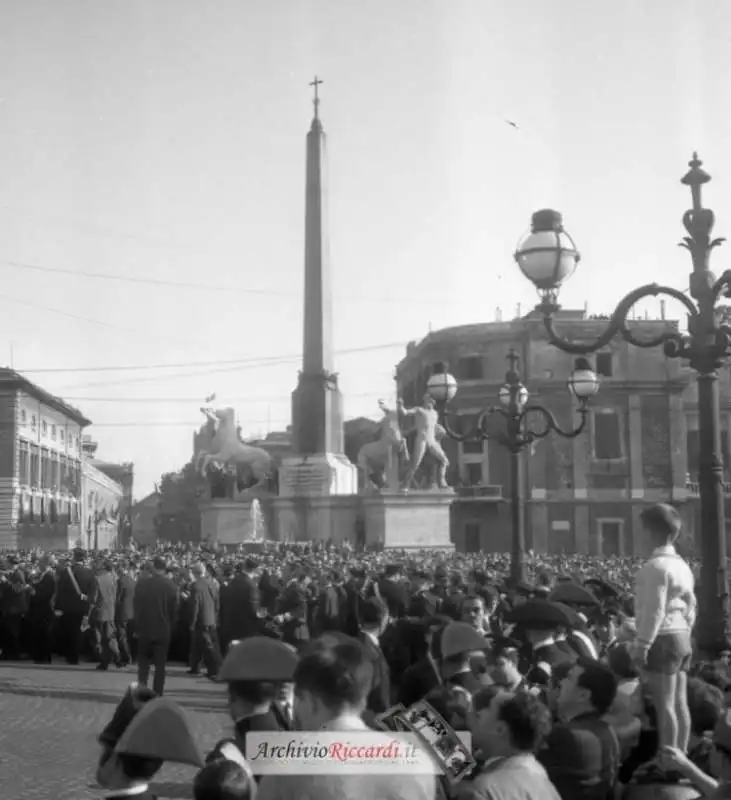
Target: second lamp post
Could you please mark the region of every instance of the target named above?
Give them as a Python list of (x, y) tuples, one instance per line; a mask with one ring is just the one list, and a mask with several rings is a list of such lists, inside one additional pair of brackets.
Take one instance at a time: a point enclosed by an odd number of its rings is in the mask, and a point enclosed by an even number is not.
[[(427, 390), (437, 405), (441, 424), (449, 437), (458, 442), (497, 439), (511, 453), (511, 504), (512, 524), (511, 577), (514, 583), (523, 580), (526, 545), (525, 528), (525, 490), (523, 476), (523, 451), (533, 442), (554, 433), (565, 438), (574, 438), (581, 434), (586, 425), (589, 399), (599, 390), (599, 381), (586, 359), (577, 359), (574, 371), (568, 380), (568, 389), (578, 401), (576, 411), (579, 415), (578, 424), (571, 430), (563, 430), (551, 411), (540, 404), (528, 404), (529, 392), (521, 380), (518, 353), (512, 348), (508, 354), (509, 368), (498, 396), (501, 405), (490, 407), (480, 414), (471, 430), (457, 433), (449, 424), (447, 405), (457, 394), (458, 384), (454, 377), (448, 373), (435, 374), (429, 380)], [(495, 414), (503, 416), (505, 429), (493, 434), (488, 428), (488, 419)], [(537, 427), (531, 427), (530, 417), (538, 420)]]

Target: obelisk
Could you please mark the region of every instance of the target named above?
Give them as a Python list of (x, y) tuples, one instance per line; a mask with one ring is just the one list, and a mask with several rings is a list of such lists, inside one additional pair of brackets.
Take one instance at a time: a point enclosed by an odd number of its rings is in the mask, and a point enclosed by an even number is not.
[(357, 494), (357, 470), (343, 453), (343, 405), (333, 361), (332, 322), (332, 306), (327, 219), (326, 164), (326, 139), (319, 113), (319, 87), (322, 82), (316, 77), (310, 85), (314, 87), (314, 114), (306, 140), (305, 251), (303, 358), (297, 386), (292, 396), (292, 430), (293, 456), (284, 460), (280, 470), (280, 497), (301, 498), (322, 498)]

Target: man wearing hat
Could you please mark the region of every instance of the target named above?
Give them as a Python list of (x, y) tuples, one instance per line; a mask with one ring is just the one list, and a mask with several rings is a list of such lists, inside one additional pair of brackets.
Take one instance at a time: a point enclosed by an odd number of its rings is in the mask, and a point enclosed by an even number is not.
[(462, 622), (452, 622), (442, 630), (439, 642), (440, 668), (441, 676), (445, 686), (453, 685), (461, 687), (471, 694), (480, 690), (485, 684), (474, 673), (472, 667), (472, 657), (476, 656), (483, 658), (488, 644), (484, 636), (476, 631), (472, 625)]
[[(235, 727), (235, 737), (233, 742), (242, 754), (246, 752), (245, 745), (246, 735), (250, 732), (276, 732), (290, 729), (291, 723), (286, 709), (281, 708), (277, 703), (283, 684), (292, 683), (298, 660), (296, 649), (288, 644), (263, 636), (255, 636), (232, 644), (224, 660), (219, 673), (219, 681), (227, 683), (229, 711)], [(219, 743), (213, 753), (218, 752), (223, 745), (233, 743), (228, 739)]]
[(412, 594), (408, 610), (409, 616), (423, 618), (432, 617), (439, 613), (442, 603), (441, 599), (431, 592), (429, 586), (429, 574), (424, 570), (416, 570), (413, 575), (412, 584)]
[(163, 558), (157, 557), (152, 562), (153, 574), (137, 582), (134, 598), (134, 623), (138, 638), (138, 680), (142, 686), (146, 686), (149, 678), (151, 662), (155, 669), (153, 687), (155, 692), (161, 696), (164, 690), (167, 658), (178, 610), (178, 589), (166, 576), (167, 564)]
[(343, 629), (346, 634), (352, 637), (357, 637), (360, 627), (360, 609), (361, 605), (365, 600), (365, 588), (367, 577), (367, 573), (364, 567), (352, 567), (350, 570), (351, 579), (344, 584), (345, 600), (345, 604)]
[(228, 647), (231, 641), (236, 640), (240, 641), (249, 637), (259, 635), (261, 631), (260, 608), (260, 595), (259, 584), (257, 576), (258, 563), (253, 557), (247, 557), (243, 563), (237, 564), (235, 576), (221, 596), (221, 620), (222, 636), (224, 648)]
[(57, 586), (56, 607), (62, 614), (59, 627), (65, 648), (66, 659), (69, 664), (78, 664), (83, 645), (82, 623), (89, 615), (91, 606), (90, 601), (94, 583), (94, 576), (91, 570), (84, 566), (85, 554), (82, 549), (78, 548), (73, 551), (73, 565), (68, 565), (60, 573)]
[(155, 800), (150, 793), (148, 784), (166, 761), (199, 767), (203, 767), (203, 759), (194, 739), (185, 715), (181, 708), (166, 698), (151, 698), (145, 691), (133, 686), (128, 691), (117, 710), (113, 719), (99, 738), (103, 751), (97, 771), (97, 782), (109, 792), (104, 796), (105, 800), (127, 800), (131, 797), (141, 800)]
[(51, 555), (45, 555), (40, 558), (38, 563), (39, 575), (36, 580), (31, 593), (30, 604), (30, 621), (32, 637), (32, 657), (36, 663), (47, 664), (52, 663), (52, 630), (54, 619), (54, 605), (57, 588), (57, 580), (55, 570), (55, 558)]
[(393, 619), (398, 619), (406, 615), (407, 605), (406, 589), (401, 580), (402, 574), (402, 569), (400, 565), (396, 564), (391, 564), (386, 566), (383, 575), (378, 583), (378, 593), (381, 599), (385, 602), (388, 609), (389, 617)]

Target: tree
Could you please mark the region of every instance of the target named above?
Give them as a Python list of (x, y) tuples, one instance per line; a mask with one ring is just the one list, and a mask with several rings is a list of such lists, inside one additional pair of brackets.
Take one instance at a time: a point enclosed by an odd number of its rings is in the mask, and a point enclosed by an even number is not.
[(344, 447), (345, 453), (351, 462), (357, 463), (358, 452), (363, 445), (377, 440), (379, 433), (379, 423), (364, 417), (360, 417), (344, 422)]
[(160, 499), (156, 525), (158, 537), (166, 540), (183, 541), (196, 540), (200, 538), (200, 517), (199, 502), (204, 484), (202, 478), (196, 471), (193, 464), (189, 463), (178, 472), (165, 473), (161, 478), (159, 486)]

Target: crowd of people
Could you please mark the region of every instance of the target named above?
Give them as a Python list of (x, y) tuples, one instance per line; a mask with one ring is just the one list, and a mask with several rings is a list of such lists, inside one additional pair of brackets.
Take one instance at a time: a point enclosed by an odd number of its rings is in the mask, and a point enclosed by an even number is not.
[[(161, 544), (156, 549), (92, 554), (78, 550), (66, 555), (19, 553), (9, 555), (1, 573), (2, 657), (50, 663), (56, 654), (72, 665), (91, 657), (100, 671), (136, 663), (138, 681), (101, 737), (100, 784), (122, 796), (143, 792), (165, 760), (198, 765), (193, 791), (196, 800), (242, 800), (246, 798), (459, 798), (463, 800), (602, 800), (637, 796), (644, 786), (688, 789), (688, 796), (731, 797), (731, 676), (728, 652), (707, 663), (692, 658), (692, 633), (696, 612), (693, 568), (673, 549), (681, 524), (673, 507), (658, 504), (645, 510), (642, 523), (657, 547), (649, 559), (529, 555), (523, 582), (510, 581), (508, 556), (430, 552), (355, 552), (347, 546), (272, 543), (257, 554)], [(424, 699), (456, 731), (470, 731), (475, 766), (460, 780), (350, 774), (254, 776), (245, 756), (247, 733), (297, 730), (364, 731), (383, 728), (383, 719), (397, 703), (407, 708)], [(183, 714), (164, 698), (167, 659), (187, 662), (188, 669), (227, 686), (233, 734), (203, 760)], [(145, 734), (145, 726), (163, 726), (164, 736)]]

